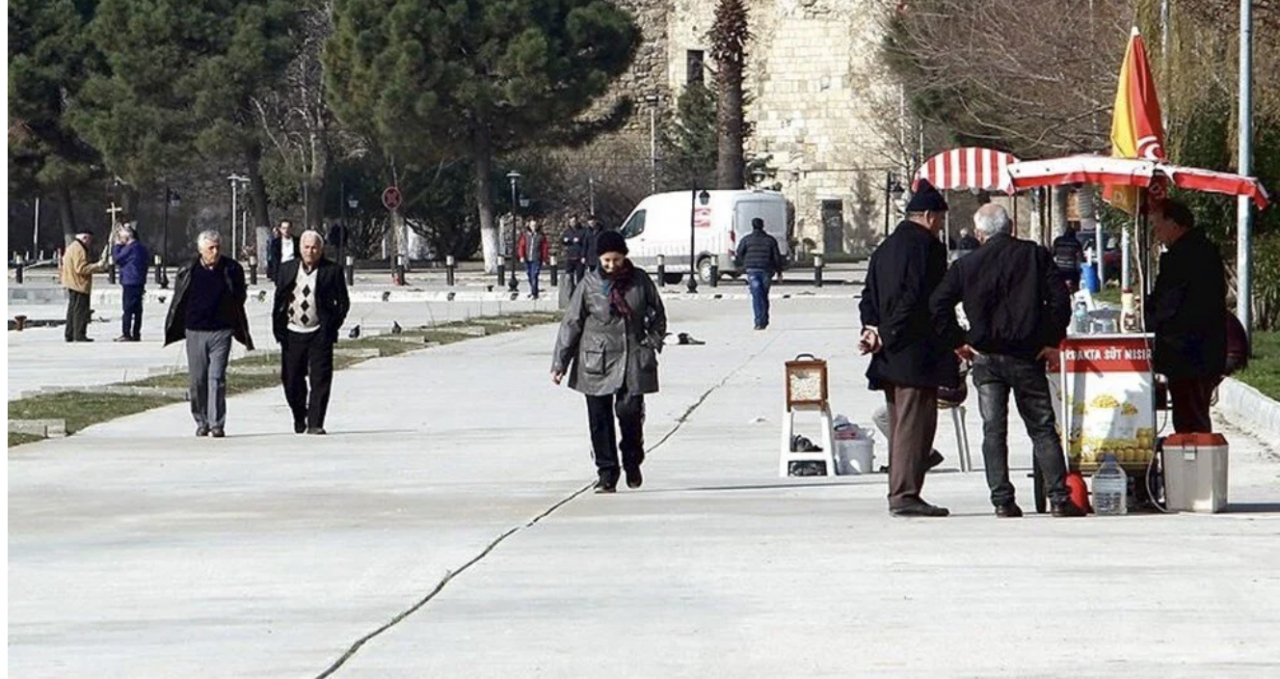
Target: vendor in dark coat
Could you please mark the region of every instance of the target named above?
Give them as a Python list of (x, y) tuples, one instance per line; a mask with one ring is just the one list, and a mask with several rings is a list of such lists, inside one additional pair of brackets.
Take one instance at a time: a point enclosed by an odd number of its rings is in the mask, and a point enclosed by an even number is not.
[(958, 362), (954, 353), (934, 330), (929, 311), (929, 299), (946, 274), (947, 250), (937, 237), (948, 209), (945, 199), (927, 180), (921, 180), (908, 205), (906, 217), (872, 254), (860, 307), (862, 325), (861, 350), (873, 354), (867, 374), (872, 389), (884, 391), (890, 415), (891, 454), (889, 492), (890, 513), (901, 516), (948, 516), (948, 510), (926, 503), (920, 496), (936, 429), (937, 419), (937, 387), (959, 387)]
[(1211, 433), (1210, 402), (1214, 389), (1225, 373), (1227, 341), (1226, 334), (1226, 289), (1224, 265), (1216, 246), (1196, 227), (1192, 212), (1180, 202), (1169, 200), (1155, 205), (1151, 217), (1155, 237), (1166, 249), (1159, 262), (1159, 272), (1145, 310), (1147, 328), (1155, 333), (1153, 370), (1168, 377), (1172, 405), (1175, 433)]
[[(617, 231), (601, 232), (597, 241), (599, 267), (588, 272), (575, 290), (565, 312), (555, 346), (551, 371), (553, 381), (559, 385), (567, 373), (570, 387), (586, 395), (590, 432), (598, 474), (597, 493), (614, 493), (619, 477), (619, 447), (628, 487), (637, 488), (642, 484), (644, 395), (658, 392), (658, 356), (666, 334), (667, 322), (664, 306), (656, 286), (646, 272), (631, 265), (625, 240)], [(614, 415), (622, 432), (620, 445), (615, 432)]]

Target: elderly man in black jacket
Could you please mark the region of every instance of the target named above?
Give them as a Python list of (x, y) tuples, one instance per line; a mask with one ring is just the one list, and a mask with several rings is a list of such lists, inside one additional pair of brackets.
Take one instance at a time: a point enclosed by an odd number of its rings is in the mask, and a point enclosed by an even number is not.
[(958, 387), (958, 365), (955, 355), (935, 332), (929, 318), (929, 298), (946, 273), (947, 250), (937, 237), (948, 207), (942, 195), (923, 179), (907, 206), (907, 217), (872, 254), (860, 307), (863, 328), (860, 346), (863, 352), (873, 354), (867, 374), (872, 389), (884, 390), (890, 417), (890, 450), (889, 509), (896, 516), (947, 517), (948, 510), (923, 501), (921, 494), (937, 424), (937, 391), (939, 386)]
[[(324, 241), (318, 231), (308, 230), (300, 238), (300, 258), (280, 264), (272, 315), (273, 335), (282, 347), (282, 365), (281, 376), (286, 398), (293, 415), (295, 433), (323, 435), (333, 371), (333, 349), (350, 307), (347, 289), (341, 266), (323, 257)], [(310, 380), (310, 397), (308, 401), (308, 376)]]
[[(1044, 477), (1054, 517), (1080, 516), (1083, 512), (1071, 502), (1065, 483), (1066, 471), (1063, 449), (1059, 439), (1046, 370), (1046, 361), (1055, 361), (1070, 318), (1070, 301), (1051, 254), (1042, 245), (1013, 238), (1011, 220), (1003, 207), (989, 203), (978, 210), (973, 220), (981, 247), (952, 266), (930, 300), (931, 315), (937, 330), (959, 354), (973, 359), (973, 379), (978, 391), (984, 433), (982, 449), (989, 489), (997, 518), (1022, 517), (1008, 471), (1008, 400), (1012, 390)], [(965, 333), (956, 322), (955, 305), (962, 301), (970, 328)]]
[(1153, 368), (1168, 378), (1175, 433), (1211, 433), (1210, 402), (1214, 388), (1225, 373), (1226, 351), (1226, 290), (1224, 266), (1216, 246), (1197, 229), (1191, 211), (1181, 203), (1170, 200), (1156, 205), (1152, 215), (1154, 236), (1166, 249), (1159, 262), (1159, 272), (1145, 310), (1147, 328), (1154, 332)]
[(735, 255), (735, 265), (746, 272), (752, 297), (755, 330), (765, 330), (769, 323), (769, 289), (772, 278), (783, 270), (785, 263), (776, 238), (766, 232), (764, 220), (758, 217), (751, 220), (752, 231), (739, 242)]
[(197, 425), (196, 436), (223, 437), (226, 412), (226, 371), (233, 337), (251, 351), (254, 347), (244, 307), (247, 297), (244, 269), (234, 259), (220, 255), (220, 235), (212, 230), (202, 232), (197, 239), (198, 255), (181, 267), (176, 275), (174, 294), (165, 322), (165, 345), (185, 339), (188, 359), (190, 407)]

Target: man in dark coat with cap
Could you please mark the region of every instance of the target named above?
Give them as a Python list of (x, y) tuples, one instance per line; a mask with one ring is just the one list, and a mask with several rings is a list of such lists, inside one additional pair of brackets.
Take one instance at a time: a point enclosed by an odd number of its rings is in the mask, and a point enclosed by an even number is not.
[(937, 387), (959, 387), (957, 357), (932, 327), (928, 301), (946, 273), (947, 250), (937, 237), (948, 209), (945, 199), (928, 181), (921, 179), (906, 209), (906, 217), (872, 254), (860, 307), (863, 329), (859, 348), (873, 356), (867, 374), (872, 389), (884, 390), (890, 418), (890, 452), (889, 509), (894, 516), (947, 517), (948, 510), (925, 502), (920, 496), (937, 425)]

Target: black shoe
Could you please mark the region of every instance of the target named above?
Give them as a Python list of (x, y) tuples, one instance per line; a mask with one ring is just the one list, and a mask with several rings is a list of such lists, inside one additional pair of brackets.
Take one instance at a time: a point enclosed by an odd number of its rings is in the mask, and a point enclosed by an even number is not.
[(131, 337), (123, 335), (118, 337), (113, 340), (115, 342), (128, 342), (133, 341)]
[(210, 431), (209, 427), (205, 425), (199, 425), (195, 433), (196, 437), (203, 437), (209, 435)]
[(949, 510), (945, 508), (937, 506), (921, 501), (917, 501), (897, 507), (891, 507), (890, 512), (893, 516), (908, 517), (944, 517), (949, 516)]
[(941, 453), (935, 450), (932, 450), (927, 459), (927, 463), (926, 470), (931, 470), (941, 464), (945, 458)]
[(600, 472), (597, 481), (594, 486), (595, 493), (599, 494), (616, 492), (618, 477), (617, 469), (612, 471)]
[(305, 420), (295, 420), (293, 425), (295, 434), (303, 434), (307, 429), (306, 425)]
[(221, 428), (211, 428), (209, 431), (209, 435), (214, 438), (221, 438), (225, 437), (225, 431)]
[(626, 484), (628, 488), (634, 489), (641, 488), (643, 481), (643, 477), (639, 467), (625, 469)]
[(995, 515), (999, 518), (1022, 518), (1023, 512), (1015, 502), (1009, 502), (995, 507)]
[(326, 435), (327, 433), (323, 427), (306, 427), (305, 433), (309, 435)]
[(1051, 515), (1056, 518), (1084, 517), (1086, 513), (1070, 500), (1066, 500), (1052, 505), (1051, 510)]

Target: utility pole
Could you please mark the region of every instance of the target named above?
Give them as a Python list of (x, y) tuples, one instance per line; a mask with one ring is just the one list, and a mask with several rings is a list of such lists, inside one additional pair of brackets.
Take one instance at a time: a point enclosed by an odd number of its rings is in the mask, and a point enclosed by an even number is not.
[[(1251, 0), (1240, 0), (1239, 104), (1238, 175), (1250, 176), (1252, 161), (1252, 77), (1252, 9)], [(1252, 206), (1248, 197), (1240, 196), (1238, 200), (1237, 265), (1238, 292), (1237, 299), (1237, 315), (1247, 334), (1251, 334), (1251, 262)]]

